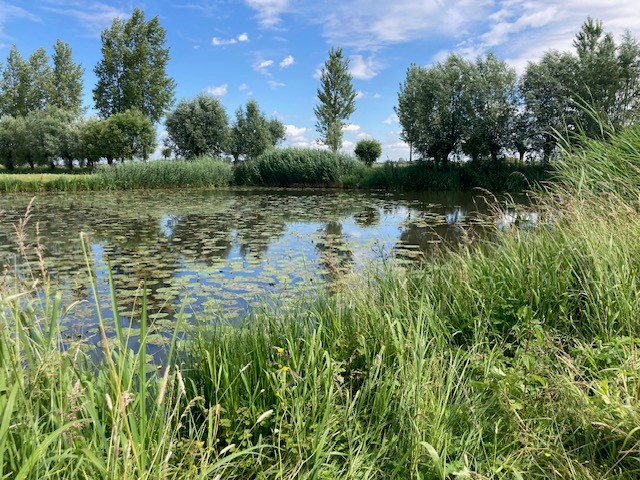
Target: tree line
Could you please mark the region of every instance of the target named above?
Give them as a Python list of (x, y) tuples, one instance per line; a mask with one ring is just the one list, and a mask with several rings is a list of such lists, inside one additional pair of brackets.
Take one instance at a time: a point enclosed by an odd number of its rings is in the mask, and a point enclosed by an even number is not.
[(530, 62), (519, 79), (514, 69), (491, 53), (472, 62), (452, 53), (443, 61), (428, 67), (411, 65), (399, 92), (396, 110), (402, 129), (402, 137), (421, 158), (433, 161), (436, 165), (444, 165), (453, 158), (464, 156), (473, 160), (487, 158), (496, 161), (505, 154), (517, 152), (521, 162), (527, 157), (547, 161), (556, 149), (558, 135), (579, 131), (593, 137), (601, 135), (602, 124), (618, 130), (637, 121), (640, 114), (640, 43), (627, 32), (618, 45), (612, 34), (605, 32), (601, 22), (588, 18), (573, 41), (574, 52), (547, 51), (538, 62)]

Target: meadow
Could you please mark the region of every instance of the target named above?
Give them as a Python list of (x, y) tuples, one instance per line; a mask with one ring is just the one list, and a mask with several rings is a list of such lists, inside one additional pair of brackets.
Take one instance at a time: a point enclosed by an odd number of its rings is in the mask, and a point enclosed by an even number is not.
[[(414, 268), (387, 267), (356, 278), (346, 275), (330, 291), (311, 293), (279, 307), (264, 305), (237, 327), (206, 317), (187, 339), (175, 334), (167, 343), (164, 363), (149, 365), (146, 341), (150, 323), (144, 287), (140, 289), (140, 349), (127, 348), (130, 331), (117, 315), (116, 291), (112, 290), (111, 318), (100, 316), (101, 356), (97, 359), (58, 329), (59, 320), (70, 309), (46, 283), (46, 265), (34, 261), (31, 276), (16, 274), (8, 264), (0, 282), (0, 478), (154, 478), (473, 479), (629, 479), (640, 478), (640, 285), (637, 278), (640, 253), (640, 221), (638, 198), (640, 155), (640, 127), (598, 141), (582, 139), (580, 150), (568, 147), (554, 165), (554, 182), (538, 192), (536, 204), (539, 220), (534, 226), (512, 225), (490, 239), (460, 246)], [(16, 225), (18, 243), (25, 245), (23, 223)], [(114, 322), (114, 336), (107, 338), (107, 322)]]

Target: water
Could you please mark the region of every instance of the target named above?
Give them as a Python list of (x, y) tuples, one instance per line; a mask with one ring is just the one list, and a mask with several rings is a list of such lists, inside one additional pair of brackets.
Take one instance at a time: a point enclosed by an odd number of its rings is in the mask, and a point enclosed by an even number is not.
[[(140, 308), (141, 285), (147, 285), (149, 310), (153, 315), (158, 344), (163, 342), (163, 333), (172, 327), (174, 314), (184, 305), (189, 319), (196, 315), (200, 321), (219, 316), (237, 322), (257, 300), (276, 301), (313, 290), (342, 276), (391, 259), (400, 263), (424, 261), (437, 249), (466, 240), (479, 230), (487, 205), (478, 195), (457, 193), (435, 194), (402, 194), (307, 190), (295, 191), (287, 190), (230, 189), (213, 191), (177, 191), (85, 192), (77, 194), (41, 194), (36, 197), (28, 229), (29, 255), (31, 266), (38, 264), (35, 249), (37, 224), (48, 275), (62, 292), (65, 305), (73, 305), (61, 319), (71, 339), (96, 336), (97, 316), (79, 233), (85, 232), (91, 252), (91, 263), (98, 289), (98, 301), (106, 318), (113, 317), (109, 301), (108, 270), (112, 271), (118, 294), (119, 312), (124, 322), (135, 322)], [(24, 214), (31, 197), (27, 195), (0, 195), (0, 260), (25, 269), (24, 261), (18, 260), (14, 226)]]

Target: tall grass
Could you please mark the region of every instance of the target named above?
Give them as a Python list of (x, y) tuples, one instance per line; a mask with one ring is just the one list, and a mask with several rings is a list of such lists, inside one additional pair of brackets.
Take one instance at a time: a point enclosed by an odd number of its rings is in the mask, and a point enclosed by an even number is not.
[(71, 175), (69, 174), (49, 174), (45, 173), (31, 174), (20, 174), (12, 173), (10, 174), (0, 174), (0, 193), (35, 192), (64, 191), (75, 191), (102, 190), (109, 187), (98, 175), (84, 174)]
[(208, 157), (200, 157), (190, 161), (178, 160), (160, 160), (145, 162), (129, 162), (99, 167), (96, 171), (96, 175), (104, 184), (116, 189), (166, 188), (175, 187), (185, 188), (190, 187), (211, 187), (227, 185), (231, 183), (233, 176), (231, 165), (221, 160)]
[[(70, 306), (62, 305), (60, 295), (51, 290), (46, 281), (46, 270), (42, 264), (34, 267), (33, 277), (18, 276), (5, 267), (0, 286), (0, 478), (23, 479), (112, 479), (129, 478), (152, 479), (185, 478), (218, 478), (233, 470), (233, 462), (241, 455), (259, 454), (259, 451), (233, 452), (217, 450), (214, 430), (218, 420), (217, 411), (205, 408), (202, 398), (188, 396), (180, 368), (176, 362), (177, 325), (173, 336), (167, 339), (164, 363), (155, 368), (146, 356), (147, 336), (151, 326), (148, 319), (144, 289), (139, 294), (143, 314), (135, 321), (118, 318), (112, 281), (112, 300), (115, 335), (108, 335), (107, 320), (101, 317), (101, 306), (96, 306), (101, 340), (98, 352), (92, 353), (85, 342), (71, 339), (62, 333), (61, 325)], [(134, 330), (138, 336), (139, 349), (135, 352), (128, 347)], [(28, 215), (18, 226), (18, 237), (21, 242)], [(21, 252), (27, 252), (31, 247), (21, 243)], [(85, 245), (88, 269), (89, 254)]]
[[(316, 307), (258, 313), (241, 328), (218, 326), (208, 334), (202, 334), (189, 352), (188, 389), (223, 411), (217, 432), (222, 445), (245, 448), (267, 444), (259, 461), (239, 462), (235, 478), (512, 478), (631, 479), (640, 477), (640, 286), (638, 279), (640, 235), (635, 168), (640, 156), (633, 153), (640, 145), (636, 130), (604, 142), (583, 142), (584, 150), (569, 153), (558, 165), (558, 184), (542, 196), (537, 206), (542, 220), (535, 229), (503, 231), (496, 241), (445, 254), (437, 261), (405, 273), (394, 269), (316, 301)], [(271, 413), (257, 428), (250, 420), (264, 411)]]
[(327, 186), (338, 186), (341, 176), (357, 166), (359, 162), (351, 157), (344, 155), (316, 149), (284, 148), (280, 149), (271, 149), (254, 159), (250, 159), (240, 164), (235, 172), (235, 183), (243, 184), (277, 186), (314, 186), (318, 185)]

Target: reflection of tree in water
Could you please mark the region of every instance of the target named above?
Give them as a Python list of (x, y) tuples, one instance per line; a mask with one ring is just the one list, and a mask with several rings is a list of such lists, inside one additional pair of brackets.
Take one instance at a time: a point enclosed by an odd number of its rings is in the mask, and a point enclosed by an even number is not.
[(237, 233), (237, 242), (239, 243), (241, 255), (246, 258), (250, 255), (258, 259), (262, 258), (267, 251), (270, 244), (276, 239), (283, 235), (286, 230), (286, 223), (287, 208), (282, 205), (282, 199), (273, 195), (264, 195), (262, 196), (251, 196), (238, 202), (231, 213), (231, 221)]
[(321, 276), (326, 282), (330, 284), (338, 280), (352, 268), (354, 262), (353, 257), (353, 253), (344, 236), (342, 223), (338, 221), (328, 221), (320, 231), (320, 241), (315, 245), (319, 253), (319, 262), (321, 269)]
[(366, 206), (362, 211), (358, 212), (353, 215), (354, 222), (360, 227), (369, 227), (378, 225), (380, 221), (380, 211), (376, 207)]

